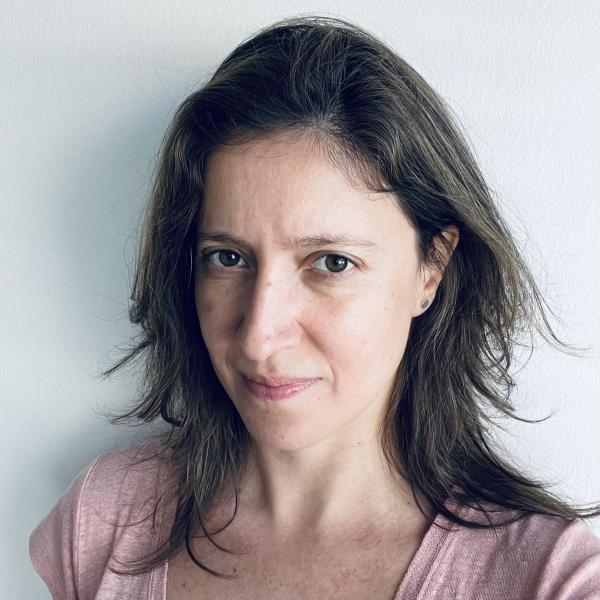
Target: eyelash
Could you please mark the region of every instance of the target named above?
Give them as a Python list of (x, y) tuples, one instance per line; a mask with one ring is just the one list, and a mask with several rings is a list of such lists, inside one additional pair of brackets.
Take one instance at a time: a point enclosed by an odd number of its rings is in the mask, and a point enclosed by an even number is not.
[[(354, 268), (346, 269), (340, 272), (329, 272), (325, 274), (321, 271), (317, 270), (318, 276), (324, 280), (341, 279), (346, 277), (348, 272), (357, 268), (357, 264), (345, 255), (334, 253), (325, 253), (316, 258), (314, 262), (328, 256), (332, 256), (341, 257), (354, 266)], [(241, 254), (235, 251), (228, 249), (215, 249), (200, 255), (195, 259), (209, 266), (217, 266), (211, 264), (209, 261), (210, 257), (221, 252), (231, 252), (242, 258), (243, 258)], [(234, 269), (236, 267), (227, 267), (223, 265), (219, 265), (217, 268), (228, 270)]]

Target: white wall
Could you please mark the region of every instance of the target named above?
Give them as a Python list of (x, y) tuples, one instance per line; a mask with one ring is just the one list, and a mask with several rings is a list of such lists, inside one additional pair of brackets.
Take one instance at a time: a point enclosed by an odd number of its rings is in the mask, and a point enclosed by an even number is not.
[(594, 345), (594, 356), (584, 361), (540, 350), (519, 377), (515, 403), (524, 417), (541, 418), (556, 409), (556, 417), (538, 425), (505, 424), (515, 436), (501, 436), (508, 449), (537, 475), (557, 481), (559, 490), (580, 503), (599, 499), (600, 420), (599, 299), (600, 81), (600, 2), (532, 1), (295, 2), (282, 0), (231, 2), (103, 1), (99, 2), (3, 0), (0, 5), (0, 154), (1, 334), (0, 339), (2, 423), (0, 476), (5, 485), (1, 496), (0, 597), (14, 600), (48, 598), (45, 587), (30, 568), (26, 550), (29, 532), (60, 496), (75, 473), (100, 452), (131, 440), (131, 431), (116, 432), (94, 415), (94, 406), (121, 405), (135, 393), (135, 381), (124, 376), (112, 382), (101, 382), (94, 376), (119, 355), (114, 348), (127, 342), (128, 265), (135, 246), (135, 228), (146, 193), (152, 160), (173, 110), (244, 36), (280, 17), (310, 11), (345, 17), (367, 27), (394, 46), (451, 103), (471, 137), (481, 163), (549, 297), (570, 329), (558, 329), (576, 343)]

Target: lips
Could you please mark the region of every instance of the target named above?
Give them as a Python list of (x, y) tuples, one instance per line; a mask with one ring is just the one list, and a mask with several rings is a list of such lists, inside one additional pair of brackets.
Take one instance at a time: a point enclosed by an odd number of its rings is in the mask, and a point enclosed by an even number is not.
[(308, 381), (314, 381), (315, 378), (286, 376), (264, 376), (242, 373), (243, 376), (250, 380), (265, 386), (276, 387), (300, 383)]
[(296, 395), (316, 383), (320, 379), (295, 379), (287, 377), (260, 377), (260, 382), (249, 378), (243, 374), (243, 379), (246, 386), (249, 391), (256, 396), (268, 400), (282, 400)]

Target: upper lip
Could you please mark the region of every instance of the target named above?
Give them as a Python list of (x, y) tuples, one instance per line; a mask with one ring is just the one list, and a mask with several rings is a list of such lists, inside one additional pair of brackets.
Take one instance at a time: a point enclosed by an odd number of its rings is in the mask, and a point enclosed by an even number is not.
[(312, 381), (318, 378), (285, 376), (276, 376), (272, 375), (268, 376), (263, 376), (259, 375), (242, 373), (243, 376), (257, 383), (271, 387), (275, 387), (309, 381)]

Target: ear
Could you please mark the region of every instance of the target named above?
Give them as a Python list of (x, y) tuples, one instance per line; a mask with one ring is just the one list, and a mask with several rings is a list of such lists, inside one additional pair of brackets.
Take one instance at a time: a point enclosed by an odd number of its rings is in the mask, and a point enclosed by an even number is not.
[(415, 304), (413, 316), (417, 316), (425, 312), (428, 306), (432, 304), (439, 285), (443, 277), (443, 273), (459, 241), (459, 229), (454, 225), (449, 225), (441, 234), (452, 245), (448, 249), (441, 240), (440, 236), (436, 236), (433, 241), (437, 253), (441, 260), (442, 265), (431, 264), (422, 266), (421, 273), (420, 292), (415, 300)]

